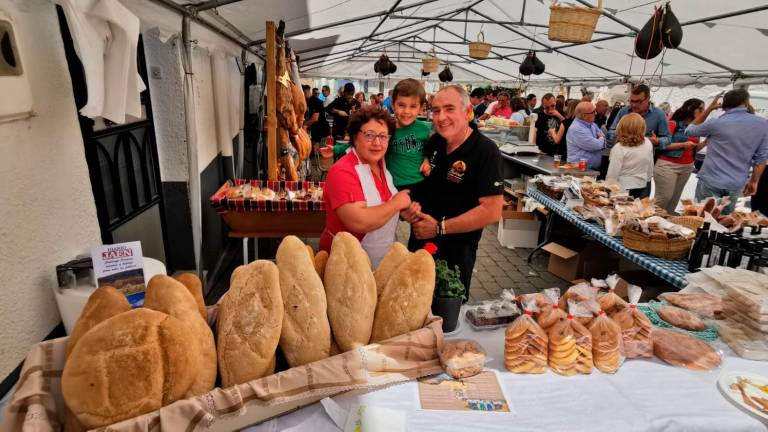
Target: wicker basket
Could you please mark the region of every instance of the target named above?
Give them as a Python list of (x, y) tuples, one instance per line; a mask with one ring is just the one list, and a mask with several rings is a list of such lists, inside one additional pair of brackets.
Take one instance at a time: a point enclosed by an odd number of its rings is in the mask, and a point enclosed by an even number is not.
[(704, 220), (702, 217), (692, 216), (675, 216), (667, 218), (670, 222), (683, 226), (692, 230), (696, 233), (704, 224)]
[(569, 5), (559, 5), (557, 0), (555, 0), (553, 4), (550, 8), (550, 13), (548, 37), (551, 41), (556, 41), (578, 43), (587, 43), (591, 41), (593, 33), (596, 27), (598, 20), (602, 13), (602, 0), (598, 0), (598, 4), (596, 8), (588, 8)]
[(492, 45), (489, 43), (485, 42), (482, 30), (478, 35), (478, 40), (469, 43), (469, 57), (476, 59), (486, 59), (490, 52)]
[(433, 49), (430, 54), (426, 57), (422, 58), (422, 68), (424, 72), (430, 72), (428, 73), (436, 72), (438, 69), (441, 61), (436, 57)]
[(671, 259), (680, 259), (686, 257), (695, 239), (695, 235), (688, 238), (664, 239), (651, 239), (648, 235), (625, 226), (622, 230), (624, 245), (628, 249), (649, 254), (660, 258)]

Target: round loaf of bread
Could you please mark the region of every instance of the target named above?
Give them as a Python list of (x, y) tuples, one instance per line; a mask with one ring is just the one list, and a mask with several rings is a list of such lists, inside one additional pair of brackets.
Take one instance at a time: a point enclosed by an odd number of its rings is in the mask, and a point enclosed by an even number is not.
[(207, 321), (208, 320), (206, 307), (203, 296), (202, 283), (198, 276), (193, 273), (183, 273), (173, 277), (175, 279), (183, 284), (193, 296), (195, 300), (200, 313), (203, 319)]
[(395, 270), (381, 294), (377, 304), (371, 338), (371, 342), (378, 342), (416, 330), (423, 326), (431, 307), (435, 285), (435, 262), (431, 255), (426, 250), (422, 249), (413, 254), (409, 254), (402, 264)]
[(328, 260), (325, 269), (325, 286), (328, 304), (328, 315), (334, 337), (343, 353), (367, 344), (370, 339), (377, 299), (376, 285), (368, 256), (355, 236), (346, 232), (339, 232), (334, 238)]
[(295, 367), (326, 358), (330, 356), (331, 335), (327, 312), (326, 296), (323, 284), (314, 267), (313, 257), (308, 256), (306, 246), (298, 237), (288, 236), (283, 239), (276, 253), (276, 262), (278, 267), (281, 293), (284, 307), (284, 317), (280, 339), (280, 346), (290, 367)]
[(178, 319), (190, 328), (200, 350), (200, 362), (197, 376), (186, 397), (199, 396), (213, 389), (215, 385), (217, 373), (217, 354), (213, 333), (206, 320), (200, 316), (198, 305), (193, 296), (183, 284), (175, 279), (165, 275), (156, 275), (150, 280), (145, 293), (144, 307), (168, 314)]
[(278, 268), (273, 262), (262, 260), (258, 260), (249, 264), (236, 268), (231, 277), (230, 289), (220, 302), (217, 324), (219, 366), (223, 387), (228, 387), (254, 380), (273, 373), (275, 365), (275, 354), (280, 337), (284, 315), (284, 309), (280, 289)]
[(69, 356), (77, 342), (93, 327), (111, 317), (131, 310), (131, 307), (124, 294), (111, 286), (105, 286), (95, 290), (90, 296), (79, 317), (76, 322), (68, 341), (66, 356)]
[(188, 326), (179, 320), (164, 313), (144, 308), (140, 308), (119, 314), (100, 323), (87, 332), (75, 346), (65, 366), (62, 377), (62, 391), (65, 402), (81, 423), (90, 429), (104, 426), (156, 410), (184, 397), (196, 378), (200, 355), (197, 342)]

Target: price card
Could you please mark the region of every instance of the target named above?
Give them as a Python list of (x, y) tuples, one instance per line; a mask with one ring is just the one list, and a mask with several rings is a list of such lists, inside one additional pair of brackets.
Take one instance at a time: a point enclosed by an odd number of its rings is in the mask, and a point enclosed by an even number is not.
[(143, 266), (143, 256), (140, 241), (131, 242), (100, 246), (92, 248), (91, 253), (94, 270), (98, 286), (112, 286), (125, 294), (132, 308), (143, 306), (145, 286)]

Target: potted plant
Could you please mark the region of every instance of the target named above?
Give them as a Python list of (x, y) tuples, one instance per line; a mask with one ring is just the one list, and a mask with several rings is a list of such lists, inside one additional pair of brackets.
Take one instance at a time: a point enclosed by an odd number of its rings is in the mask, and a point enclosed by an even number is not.
[(458, 265), (451, 269), (449, 268), (445, 260), (439, 259), (435, 261), (436, 269), (436, 278), (435, 291), (432, 304), (432, 314), (443, 317), (443, 332), (448, 333), (454, 331), (457, 327), (460, 311), (464, 296), (465, 288), (460, 279), (460, 271)]

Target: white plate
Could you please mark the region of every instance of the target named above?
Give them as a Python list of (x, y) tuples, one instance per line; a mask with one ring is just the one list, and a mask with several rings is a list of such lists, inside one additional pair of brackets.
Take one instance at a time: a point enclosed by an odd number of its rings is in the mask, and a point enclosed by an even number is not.
[[(718, 380), (718, 387), (720, 391), (725, 397), (739, 408), (768, 424), (768, 414), (757, 410), (745, 403), (739, 390), (737, 389), (731, 389), (731, 385), (737, 382), (739, 377), (747, 379), (757, 385), (764, 386), (768, 385), (768, 377), (762, 376), (757, 374), (744, 372), (730, 372), (722, 375)], [(768, 392), (759, 389), (752, 385), (745, 386), (746, 393), (750, 396), (758, 396), (768, 400)]]

